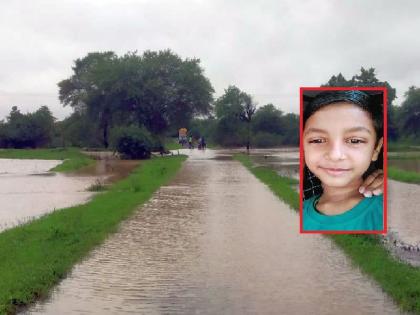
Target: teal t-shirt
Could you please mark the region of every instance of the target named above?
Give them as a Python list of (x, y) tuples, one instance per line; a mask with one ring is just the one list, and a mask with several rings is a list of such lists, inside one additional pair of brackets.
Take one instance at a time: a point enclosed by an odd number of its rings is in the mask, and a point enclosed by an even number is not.
[(383, 195), (363, 198), (358, 204), (351, 209), (341, 214), (335, 215), (325, 215), (319, 212), (316, 208), (316, 204), (321, 196), (315, 196), (304, 201), (303, 210), (303, 231), (350, 231), (383, 230)]

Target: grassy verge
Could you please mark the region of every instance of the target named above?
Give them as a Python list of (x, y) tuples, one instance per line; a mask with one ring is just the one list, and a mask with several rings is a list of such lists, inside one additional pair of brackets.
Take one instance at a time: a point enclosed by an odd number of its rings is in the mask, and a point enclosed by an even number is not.
[(411, 152), (399, 152), (397, 153), (393, 152), (389, 152), (392, 154), (388, 154), (388, 160), (407, 160), (420, 159), (420, 155), (419, 151), (415, 151)]
[(403, 143), (393, 142), (388, 142), (388, 151), (400, 152), (415, 151), (419, 151), (420, 147), (420, 145), (418, 144)]
[(52, 171), (60, 172), (64, 172), (73, 171), (85, 166), (87, 166), (94, 163), (95, 161), (89, 157), (81, 153), (79, 149), (75, 148), (59, 148), (55, 149), (8, 149), (0, 150), (0, 158), (19, 159), (31, 159), (54, 160), (65, 160), (61, 164), (52, 169)]
[[(382, 245), (379, 237), (371, 235), (328, 235), (351, 259), (354, 265), (373, 278), (382, 288), (386, 293), (390, 295), (403, 310), (415, 312), (420, 314), (420, 269), (412, 267), (393, 258), (391, 255)], [(295, 210), (299, 211), (299, 194), (291, 188), (292, 183), (269, 168), (259, 167), (254, 168), (249, 158), (243, 155), (236, 155), (235, 158), (240, 161), (259, 179), (268, 186), (269, 186), (273, 193), (286, 202)]]
[(91, 201), (84, 205), (64, 209), (52, 213), (30, 223), (0, 233), (0, 314), (15, 312), (18, 307), (26, 305), (43, 296), (69, 272), (74, 264), (81, 260), (90, 250), (101, 243), (111, 233), (116, 231), (121, 220), (125, 219), (141, 204), (151, 197), (152, 193), (174, 176), (186, 157), (182, 156), (176, 156), (153, 159), (143, 162), (125, 179), (115, 184), (106, 192), (98, 195)]
[(389, 166), (388, 169), (388, 177), (395, 180), (403, 182), (412, 183), (416, 183), (420, 184), (420, 173), (410, 171), (406, 171), (398, 168)]

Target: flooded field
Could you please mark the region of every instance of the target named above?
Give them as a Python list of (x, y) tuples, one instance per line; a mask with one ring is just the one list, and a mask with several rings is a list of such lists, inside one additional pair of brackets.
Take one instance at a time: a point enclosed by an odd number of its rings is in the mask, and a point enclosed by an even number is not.
[(61, 161), (0, 159), (0, 231), (17, 225), (25, 222), (33, 218), (58, 209), (86, 202), (92, 196), (92, 192), (87, 192), (86, 188), (93, 183), (93, 179), (88, 177), (69, 176), (58, 173), (51, 173), (47, 171), (61, 163)]
[(399, 310), (377, 285), (360, 273), (330, 240), (320, 235), (299, 235), (298, 215), (275, 197), (265, 186), (236, 161), (231, 160), (226, 153), (218, 155), (213, 151), (186, 151), (191, 156), (171, 184), (162, 188), (128, 220), (121, 225), (119, 231), (89, 255), (85, 261), (77, 265), (69, 276), (53, 292), (51, 297), (27, 310), (25, 314), (278, 314), (399, 314)]
[(29, 220), (58, 209), (68, 207), (87, 202), (92, 197), (93, 193), (86, 190), (98, 181), (104, 184), (115, 181), (128, 175), (131, 170), (138, 165), (137, 161), (102, 160), (93, 165), (75, 173), (67, 174), (49, 172), (47, 171), (63, 161), (39, 160), (0, 159), (0, 231), (23, 223)]
[(256, 150), (252, 150), (250, 155), (251, 159), (255, 165), (267, 166), (275, 170), (279, 175), (299, 179), (299, 150), (294, 148), (290, 149), (286, 148), (287, 149), (275, 149), (277, 150), (270, 149), (262, 150), (260, 149)]

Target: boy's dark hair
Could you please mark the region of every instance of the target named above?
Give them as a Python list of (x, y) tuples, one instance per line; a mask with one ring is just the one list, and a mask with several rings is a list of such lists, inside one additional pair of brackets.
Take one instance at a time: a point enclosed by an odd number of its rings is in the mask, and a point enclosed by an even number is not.
[[(383, 96), (382, 92), (373, 91), (347, 90), (340, 91), (325, 91), (320, 93), (313, 97), (304, 94), (304, 100), (303, 121), (304, 125), (309, 117), (313, 115), (317, 111), (325, 106), (341, 102), (346, 102), (351, 103), (361, 108), (370, 114), (376, 133), (376, 145), (383, 134)], [(320, 180), (305, 166), (304, 169), (304, 193), (304, 200), (316, 195), (322, 194), (322, 188)], [(381, 148), (381, 151), (376, 162), (372, 162), (368, 169), (362, 177), (365, 178), (376, 169), (383, 169), (383, 151)]]
[(372, 119), (378, 141), (383, 135), (383, 114), (382, 93), (378, 94), (368, 94), (367, 92), (356, 90), (345, 90), (343, 91), (325, 91), (318, 94), (304, 105), (303, 118), (305, 124), (308, 118), (317, 111), (325, 106), (340, 102), (346, 102), (351, 103), (361, 108), (370, 114)]

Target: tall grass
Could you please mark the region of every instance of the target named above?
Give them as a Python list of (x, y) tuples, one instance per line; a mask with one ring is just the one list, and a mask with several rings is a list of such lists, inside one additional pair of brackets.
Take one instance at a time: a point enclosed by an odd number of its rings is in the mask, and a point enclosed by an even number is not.
[[(359, 235), (327, 235), (351, 258), (353, 265), (359, 268), (366, 274), (373, 278), (382, 288), (386, 293), (390, 295), (403, 310), (414, 312), (420, 314), (420, 268), (416, 268), (397, 260), (384, 248), (379, 237), (374, 235)], [(274, 171), (264, 167), (253, 167), (250, 158), (244, 155), (236, 155), (235, 158), (243, 163), (253, 174), (270, 188), (276, 196), (283, 200), (290, 205), (292, 209), (299, 211), (299, 194), (290, 187), (294, 182), (289, 182)], [(302, 235), (302, 237), (312, 237), (309, 235)], [(300, 229), (297, 225), (295, 229)]]
[(52, 287), (65, 277), (75, 263), (79, 261), (94, 247), (102, 243), (109, 234), (116, 231), (120, 222), (128, 217), (141, 204), (151, 197), (152, 193), (174, 176), (186, 157), (182, 156), (175, 156), (154, 159), (142, 162), (127, 178), (111, 186), (108, 191), (98, 195), (86, 204), (60, 210), (44, 216), (28, 224), (7, 230), (0, 234), (0, 313), (13, 313), (21, 306), (26, 305), (47, 294)]

